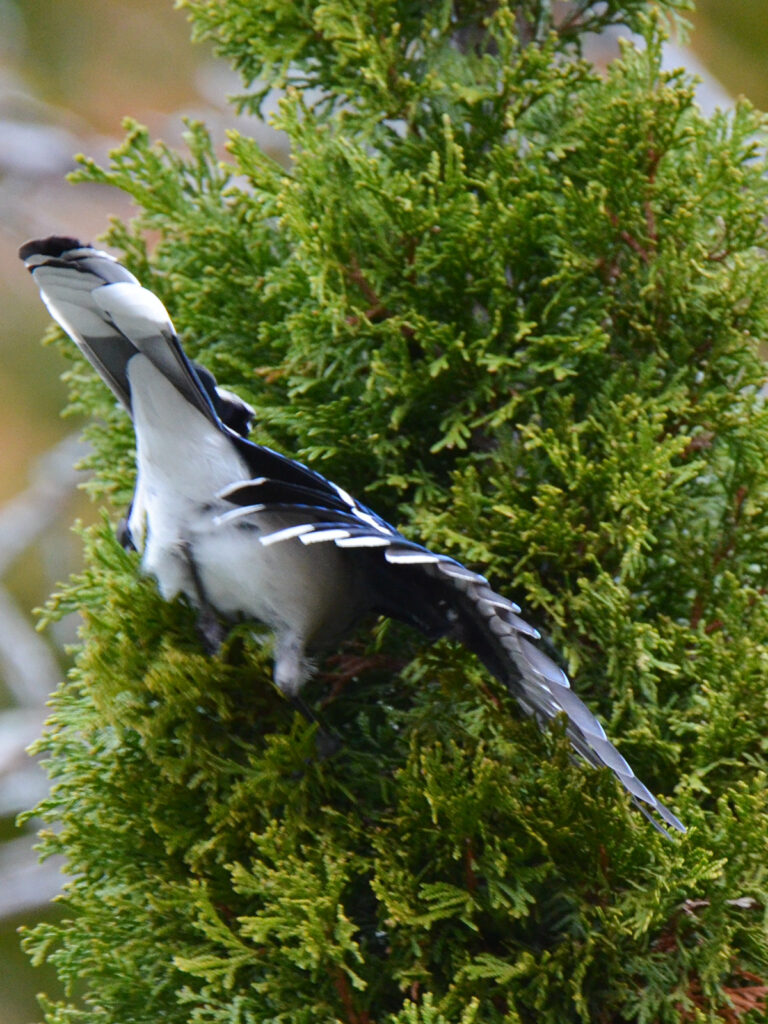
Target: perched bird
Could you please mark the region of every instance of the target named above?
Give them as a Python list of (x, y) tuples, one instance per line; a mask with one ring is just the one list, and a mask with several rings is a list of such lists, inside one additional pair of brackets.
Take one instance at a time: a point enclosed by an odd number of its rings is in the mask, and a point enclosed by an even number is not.
[(136, 440), (137, 483), (125, 537), (141, 554), (142, 571), (155, 577), (165, 600), (183, 594), (197, 608), (202, 632), (213, 650), (221, 639), (221, 621), (258, 620), (274, 630), (274, 683), (288, 698), (295, 698), (314, 670), (313, 657), (337, 643), (365, 614), (376, 613), (401, 620), (433, 638), (449, 634), (467, 646), (542, 726), (563, 713), (572, 748), (592, 765), (609, 767), (654, 825), (685, 831), (676, 816), (654, 797), (607, 738), (603, 727), (571, 689), (566, 674), (533, 643), (540, 634), (520, 617), (520, 607), (492, 590), (485, 578), (456, 561), (410, 541), (346, 491), (300, 463), (245, 439), (253, 410), (230, 393), (218, 388), (211, 374), (187, 360), (164, 305), (110, 254), (71, 238), (51, 237), (23, 244), (19, 254), (36, 281), (49, 312), (77, 344), (133, 418)]

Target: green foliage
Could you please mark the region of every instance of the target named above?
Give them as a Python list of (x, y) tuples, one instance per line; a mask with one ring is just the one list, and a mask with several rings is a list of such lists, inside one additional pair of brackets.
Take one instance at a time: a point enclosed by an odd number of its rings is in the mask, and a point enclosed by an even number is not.
[[(610, 774), (575, 767), (557, 728), (542, 737), (465, 653), (443, 642), (432, 649), (389, 623), (363, 634), (331, 658), (309, 692), (345, 745), (334, 759), (317, 761), (313, 730), (271, 688), (268, 650), (247, 626), (236, 628), (217, 659), (203, 656), (189, 608), (163, 602), (106, 522), (86, 533), (87, 569), (50, 603), (50, 617), (76, 606), (85, 618), (77, 665), (61, 690), (44, 740), (55, 789), (39, 811), (57, 827), (44, 834), (43, 851), (68, 856), (67, 921), (37, 928), (25, 940), (36, 959), (51, 958), (70, 987), (70, 1002), (46, 1008), (50, 1024), (263, 1024), (568, 1024), (677, 1024), (765, 1019), (768, 708), (768, 414), (761, 395), (768, 295), (762, 117), (745, 105), (707, 120), (697, 110), (687, 76), (660, 70), (661, 30), (642, 2), (572, 4), (564, 22), (559, 3), (310, 3), (186, 0), (192, 24), (252, 81), (289, 86), (278, 119), (293, 145), (290, 171), (270, 161), (247, 136), (233, 134), (222, 165), (202, 124), (189, 124), (186, 156), (152, 142), (135, 123), (107, 170), (84, 159), (78, 178), (118, 185), (141, 210), (132, 226), (113, 225), (108, 239), (167, 304), (191, 353), (258, 408), (256, 439), (310, 461), (419, 538), (485, 570), (535, 616), (640, 776), (669, 800), (690, 828), (685, 838), (668, 843), (629, 808)], [(72, 364), (72, 403), (104, 418), (93, 426), (95, 490), (119, 508), (130, 490), (131, 426), (81, 364)], [(646, 49), (628, 47), (602, 76), (577, 57), (580, 34), (617, 21), (644, 28)], [(149, 230), (159, 241), (150, 261), (144, 239)], [(241, 102), (255, 112), (260, 92)]]

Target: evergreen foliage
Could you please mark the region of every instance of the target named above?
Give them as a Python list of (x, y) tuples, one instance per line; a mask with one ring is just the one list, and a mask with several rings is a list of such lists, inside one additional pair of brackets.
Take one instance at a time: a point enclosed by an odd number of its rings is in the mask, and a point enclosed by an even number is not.
[[(196, 35), (211, 39), (253, 88), (237, 102), (255, 114), (266, 87), (287, 87), (278, 120), (293, 144), (290, 170), (273, 163), (247, 135), (233, 134), (222, 165), (203, 125), (190, 123), (183, 157), (132, 123), (108, 170), (84, 160), (78, 178), (115, 184), (135, 198), (139, 213), (132, 225), (113, 224), (108, 240), (167, 305), (190, 353), (257, 407), (256, 439), (310, 462), (421, 540), (480, 569), (536, 619), (639, 776), (677, 810), (690, 832), (669, 843), (632, 810), (610, 774), (576, 767), (557, 728), (542, 736), (466, 652), (386, 624), (367, 629), (329, 660), (308, 694), (345, 743), (337, 757), (318, 763), (313, 731), (272, 689), (269, 656), (251, 627), (236, 627), (218, 658), (205, 657), (185, 603), (166, 604), (116, 542), (109, 518), (85, 533), (87, 568), (50, 603), (48, 618), (76, 607), (84, 616), (82, 643), (41, 742), (54, 780), (42, 850), (68, 856), (67, 920), (34, 928), (25, 941), (34, 957), (51, 959), (70, 988), (69, 1002), (46, 1005), (49, 1024), (512, 1024), (740, 1022), (764, 1020), (767, 976), (768, 730), (768, 414), (760, 390), (766, 372), (756, 347), (768, 328), (765, 207), (768, 187), (759, 139), (764, 120), (745, 103), (707, 120), (696, 108), (688, 76), (660, 70), (661, 22), (641, 0), (570, 4), (536, 2), (185, 0)], [(66, 343), (74, 405), (94, 415), (94, 490), (118, 513), (131, 490), (131, 424)], [(616, 22), (645, 34), (601, 75), (578, 56), (583, 31)], [(686, 5), (670, 0), (658, 4), (670, 17)]]

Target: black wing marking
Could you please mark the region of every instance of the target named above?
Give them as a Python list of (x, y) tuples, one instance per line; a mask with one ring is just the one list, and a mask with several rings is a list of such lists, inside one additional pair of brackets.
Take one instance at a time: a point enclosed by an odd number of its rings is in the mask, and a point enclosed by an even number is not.
[(369, 508), (356, 500), (342, 488), (300, 463), (263, 446), (255, 444), (245, 439), (236, 437), (232, 439), (253, 475), (251, 479), (234, 482), (217, 495), (237, 505), (261, 504), (263, 500), (255, 489), (264, 488), (262, 495), (270, 490), (279, 502), (290, 502), (295, 494), (301, 503), (338, 510), (355, 516), (363, 524), (385, 532), (396, 532), (393, 527)]

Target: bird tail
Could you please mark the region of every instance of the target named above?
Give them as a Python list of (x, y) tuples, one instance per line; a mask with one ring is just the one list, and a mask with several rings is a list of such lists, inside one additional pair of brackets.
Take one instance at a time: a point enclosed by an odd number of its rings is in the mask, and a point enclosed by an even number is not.
[(131, 410), (130, 386), (127, 373), (128, 361), (139, 352), (145, 355), (188, 401), (218, 427), (220, 422), (208, 393), (181, 347), (169, 316), (159, 298), (143, 287), (133, 275), (108, 253), (69, 237), (52, 236), (24, 243), (18, 253), (39, 286), (43, 300), (51, 315), (70, 336), (126, 409)]

